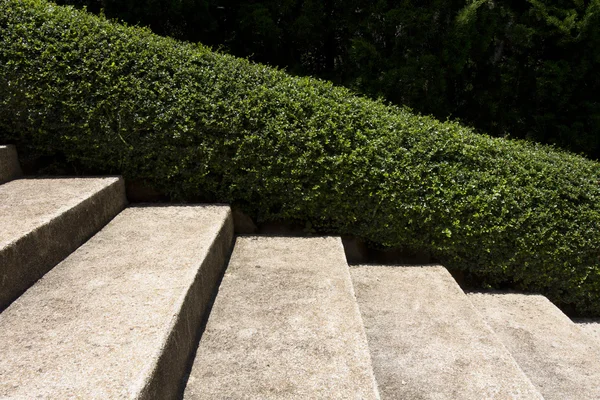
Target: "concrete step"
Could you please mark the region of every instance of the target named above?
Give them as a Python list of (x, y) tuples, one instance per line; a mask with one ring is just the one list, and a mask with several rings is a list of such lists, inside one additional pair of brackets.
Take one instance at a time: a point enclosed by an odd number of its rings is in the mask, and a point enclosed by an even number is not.
[(600, 347), (557, 308), (543, 296), (510, 293), (504, 294), (472, 293), (469, 297), (473, 303), (531, 380), (547, 400), (585, 400), (600, 399)]
[(341, 240), (337, 238), (239, 237), (236, 242), (233, 253), (200, 343), (184, 395), (186, 399), (378, 399), (378, 395), (361, 318), (357, 307)]
[(48, 273), (0, 315), (0, 398), (15, 399), (123, 399), (170, 399), (176, 397), (193, 350), (201, 318), (224, 267), (232, 242), (233, 224), (229, 208), (222, 206), (136, 207), (126, 209), (90, 240)]
[(375, 373), (382, 399), (541, 399), (541, 396), (504, 347), (474, 309), (469, 300), (445, 268), (438, 266), (369, 266), (351, 267), (350, 271), (360, 309), (364, 322)]
[(596, 318), (594, 319), (584, 319), (576, 320), (575, 322), (578, 327), (590, 337), (600, 346), (600, 318)]
[(7, 182), (16, 178), (20, 177), (22, 174), (15, 147), (11, 145), (0, 145), (0, 184)]
[(0, 311), (3, 309), (59, 262), (81, 245), (123, 209), (126, 203), (124, 184), (121, 178), (106, 178), (24, 179), (16, 180), (0, 185)]

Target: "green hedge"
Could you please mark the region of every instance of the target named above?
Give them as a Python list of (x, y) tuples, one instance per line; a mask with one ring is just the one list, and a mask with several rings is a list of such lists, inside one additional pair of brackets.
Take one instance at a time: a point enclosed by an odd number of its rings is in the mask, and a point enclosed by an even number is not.
[(433, 114), (443, 119), (449, 116), (467, 121), (479, 131), (503, 137), (508, 131), (513, 138), (529, 138), (540, 143), (551, 143), (600, 159), (600, 56), (600, 0), (551, 0), (507, 1), (477, 0), (406, 0), (400, 1), (334, 0), (56, 0), (59, 4), (75, 4), (120, 20), (149, 27), (157, 34), (226, 48), (228, 53), (287, 69), (297, 75), (316, 75), (376, 98), (380, 96), (396, 104), (406, 104), (426, 114)]
[(429, 252), (449, 267), (471, 271), (495, 283), (510, 281), (522, 288), (543, 293), (560, 305), (573, 305), (580, 314), (600, 315), (600, 164), (552, 148), (478, 135), (456, 123), (446, 123), (353, 95), (350, 91), (316, 79), (292, 77), (281, 71), (211, 51), (207, 48), (153, 35), (147, 30), (119, 25), (85, 13), (39, 0), (3, 0), (0, 4), (0, 131), (8, 132), (19, 142), (43, 151), (56, 151), (89, 168), (146, 180), (180, 200), (192, 200), (200, 196), (238, 204), (258, 220), (285, 219), (304, 221), (322, 231), (354, 234), (380, 244)]

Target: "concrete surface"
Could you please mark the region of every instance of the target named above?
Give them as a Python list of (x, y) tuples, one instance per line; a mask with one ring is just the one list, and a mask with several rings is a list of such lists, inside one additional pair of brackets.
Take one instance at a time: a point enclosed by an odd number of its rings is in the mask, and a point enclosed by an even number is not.
[(167, 207), (135, 207), (126, 209), (90, 240), (46, 275), (0, 315), (0, 398), (15, 399), (170, 399), (176, 396), (191, 352), (205, 306), (224, 266), (232, 242), (233, 225), (228, 207), (218, 206)]
[(595, 400), (600, 399), (600, 348), (591, 338), (586, 335), (564, 314), (543, 296), (537, 295), (487, 293), (473, 293), (469, 298), (511, 353), (525, 372), (547, 400)]
[(107, 223), (125, 207), (126, 201), (123, 181), (118, 177), (108, 178), (81, 178), (19, 179), (0, 185), (0, 311), (3, 309), (59, 262), (65, 258)]
[(600, 318), (596, 318), (594, 319), (584, 319), (576, 320), (575, 322), (578, 327), (595, 341), (600, 346)]
[(0, 184), (7, 182), (16, 178), (20, 177), (22, 174), (21, 168), (18, 160), (16, 148), (11, 145), (0, 145)]
[(184, 399), (379, 399), (365, 336), (353, 290), (340, 238), (240, 237), (236, 242), (230, 263), (227, 269), (201, 341), (184, 395)]
[(490, 329), (483, 321), (446, 269), (440, 266), (368, 266), (351, 267), (350, 271), (361, 313), (364, 321), (374, 369), (382, 399), (474, 399), (541, 399), (542, 397)]

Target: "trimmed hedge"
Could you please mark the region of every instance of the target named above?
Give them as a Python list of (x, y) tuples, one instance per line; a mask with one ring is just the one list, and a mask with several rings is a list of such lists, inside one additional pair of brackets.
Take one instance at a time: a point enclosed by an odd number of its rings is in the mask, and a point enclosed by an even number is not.
[(318, 79), (292, 77), (278, 70), (213, 52), (203, 47), (156, 36), (144, 29), (124, 26), (66, 7), (60, 7), (42, 0), (3, 0), (0, 4), (0, 130), (41, 151), (56, 151), (89, 168), (146, 180), (178, 199), (187, 200), (208, 196), (214, 200), (239, 204), (257, 220), (288, 219), (303, 221), (322, 231), (354, 234), (385, 246), (397, 246), (428, 252), (450, 267), (474, 272), (494, 284), (510, 280), (523, 289), (542, 292), (559, 305), (573, 305), (580, 315), (600, 315), (600, 164), (549, 147), (479, 135), (455, 123), (446, 123), (363, 98)]

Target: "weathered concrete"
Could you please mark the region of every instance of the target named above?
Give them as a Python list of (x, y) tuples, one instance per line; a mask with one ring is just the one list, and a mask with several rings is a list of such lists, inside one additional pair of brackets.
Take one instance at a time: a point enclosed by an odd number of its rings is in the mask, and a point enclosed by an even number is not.
[(440, 266), (369, 266), (351, 267), (350, 271), (368, 339), (375, 373), (382, 399), (541, 399), (542, 397), (490, 329), (483, 321), (446, 269)]
[(107, 223), (125, 207), (126, 201), (123, 180), (112, 176), (111, 178), (21, 179), (9, 182), (0, 186), (0, 311), (3, 309), (59, 262), (65, 258)]
[(22, 173), (18, 159), (16, 149), (13, 145), (0, 145), (0, 184), (4, 183), (19, 177), (23, 174)]
[(564, 314), (543, 296), (518, 294), (495, 294), (475, 293), (470, 295), (470, 299), (525, 372), (547, 400), (563, 400), (567, 399), (584, 400), (600, 399), (600, 348), (591, 338), (586, 335)]
[(581, 319), (575, 321), (576, 325), (584, 332), (594, 340), (600, 345), (600, 318), (593, 319)]
[(232, 242), (233, 224), (229, 208), (222, 206), (189, 206), (185, 207), (135, 207), (126, 209), (90, 240), (46, 275), (0, 315), (0, 398), (19, 399), (41, 398), (46, 399), (170, 399), (176, 396), (192, 351), (203, 313), (225, 264)]
[(230, 263), (224, 277), (199, 347), (185, 392), (184, 399), (377, 399), (378, 395), (362, 323), (354, 295), (340, 238), (306, 238), (242, 237), (237, 239)]

